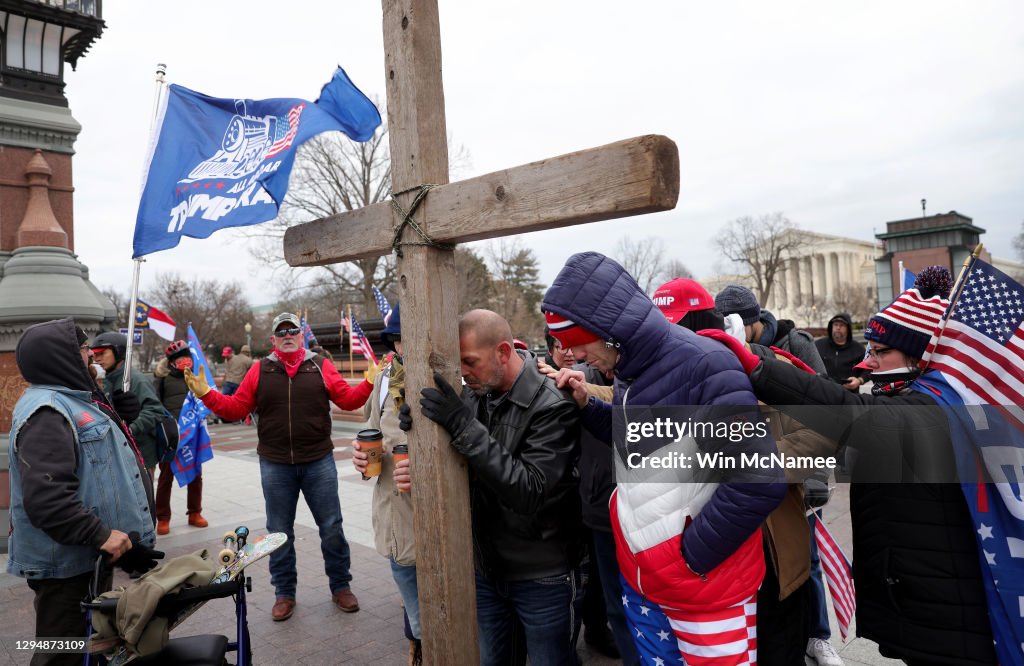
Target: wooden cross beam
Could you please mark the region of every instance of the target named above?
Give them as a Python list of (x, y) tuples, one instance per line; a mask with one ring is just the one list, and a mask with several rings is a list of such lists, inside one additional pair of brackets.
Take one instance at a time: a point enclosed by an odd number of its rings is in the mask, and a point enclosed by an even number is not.
[[(662, 136), (645, 136), (545, 160), (448, 185), (447, 139), (441, 68), (440, 33), (436, 0), (382, 0), (385, 57), (393, 191), (405, 211), (421, 185), (436, 184), (416, 211), (414, 218), (434, 242), (457, 243), (672, 209), (676, 204), (679, 186), (678, 153), (674, 142)], [(431, 664), (478, 664), (472, 540), (465, 461), (449, 447), (447, 432), (420, 416), (410, 434), (418, 583), (425, 657)], [(438, 369), (457, 387), (459, 372), (457, 280), (452, 252), (428, 246), (406, 245), (398, 265), (408, 397), (414, 406), (420, 389), (433, 384), (432, 373)], [(403, 217), (385, 202), (358, 210), (292, 227), (284, 235), (284, 256), (291, 266), (313, 266), (387, 254)], [(401, 241), (419, 242), (421, 238), (406, 226)]]

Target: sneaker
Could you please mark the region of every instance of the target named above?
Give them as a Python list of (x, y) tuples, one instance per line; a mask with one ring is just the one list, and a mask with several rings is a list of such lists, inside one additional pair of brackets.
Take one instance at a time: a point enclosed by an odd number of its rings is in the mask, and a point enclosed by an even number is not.
[(169, 520), (158, 519), (157, 523), (156, 530), (157, 535), (168, 535), (170, 530), (169, 525)]
[(284, 597), (278, 597), (272, 609), (272, 617), (273, 621), (277, 622), (286, 620), (291, 617), (294, 611), (295, 603), (295, 599)]
[(348, 613), (357, 612), (359, 609), (358, 601), (353, 592), (349, 589), (335, 591), (332, 595), (332, 599), (339, 609)]
[(812, 659), (820, 666), (843, 666), (844, 662), (836, 651), (828, 639), (812, 638), (808, 642), (806, 650), (806, 656)]
[(188, 519), (188, 524), (191, 526), (202, 528), (208, 527), (209, 523), (199, 512), (189, 514)]

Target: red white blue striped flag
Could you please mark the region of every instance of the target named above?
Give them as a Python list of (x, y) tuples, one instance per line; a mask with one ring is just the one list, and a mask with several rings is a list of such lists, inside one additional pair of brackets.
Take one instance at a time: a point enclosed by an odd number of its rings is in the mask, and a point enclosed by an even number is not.
[(856, 604), (855, 591), (851, 564), (825, 525), (823, 519), (815, 519), (815, 538), (817, 543), (821, 565), (828, 584), (842, 639), (846, 640), (850, 626), (855, 614)]
[(354, 316), (351, 318), (350, 343), (352, 353), (361, 353), (366, 359), (372, 361), (375, 365), (377, 361), (371, 346), (363, 331), (356, 320)]

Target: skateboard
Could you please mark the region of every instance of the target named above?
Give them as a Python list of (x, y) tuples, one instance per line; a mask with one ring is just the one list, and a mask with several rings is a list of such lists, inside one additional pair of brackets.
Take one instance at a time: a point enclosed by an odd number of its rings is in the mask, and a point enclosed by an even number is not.
[[(288, 538), (284, 533), (271, 533), (252, 542), (248, 542), (249, 532), (247, 527), (241, 526), (233, 532), (227, 532), (222, 539), (223, 549), (217, 554), (217, 560), (222, 566), (211, 580), (209, 584), (220, 584), (232, 581), (240, 575), (247, 566), (266, 557), (286, 543)], [(108, 666), (121, 666), (135, 660), (138, 655), (130, 651), (126, 645), (120, 644), (108, 659)], [(169, 631), (173, 631), (207, 602), (201, 601), (180, 611), (169, 627)]]

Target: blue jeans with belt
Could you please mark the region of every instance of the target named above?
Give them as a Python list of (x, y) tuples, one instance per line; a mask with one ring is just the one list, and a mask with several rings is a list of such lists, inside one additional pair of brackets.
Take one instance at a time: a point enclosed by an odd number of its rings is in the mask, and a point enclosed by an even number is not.
[(350, 548), (343, 531), (336, 464), (331, 452), (317, 461), (299, 464), (279, 464), (260, 458), (260, 468), (267, 520), (267, 532), (284, 532), (288, 537), (288, 542), (270, 555), (269, 569), (277, 597), (295, 598), (297, 581), (296, 556), (294, 541), (294, 523), (299, 493), (301, 492), (318, 526), (325, 569), (332, 593), (349, 588), (352, 577), (350, 571)]
[(575, 568), (561, 575), (532, 580), (507, 582), (488, 579), (477, 572), (476, 579), (477, 608), (481, 666), (493, 666), (507, 664), (512, 653), (516, 618), (521, 623), (525, 636), (527, 652), (531, 666), (564, 666), (578, 663), (572, 639), (583, 596), (580, 568)]

